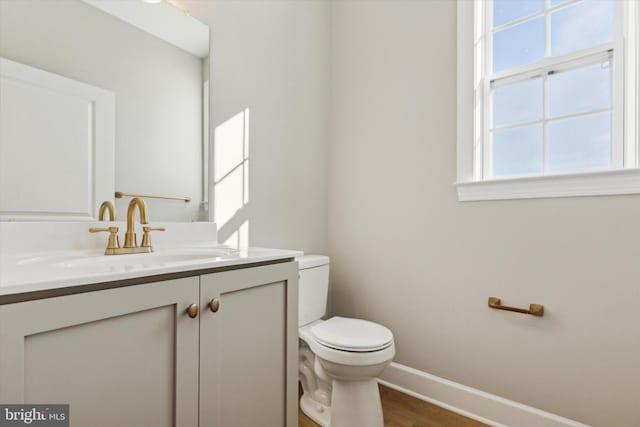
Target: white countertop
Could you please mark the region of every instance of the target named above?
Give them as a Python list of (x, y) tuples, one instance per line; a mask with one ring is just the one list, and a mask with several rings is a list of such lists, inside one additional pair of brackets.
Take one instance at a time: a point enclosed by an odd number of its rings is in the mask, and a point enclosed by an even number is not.
[[(185, 272), (239, 265), (290, 258), (302, 255), (302, 251), (261, 248), (250, 248), (233, 252), (227, 255), (206, 257), (206, 247), (200, 245), (199, 249), (185, 248), (159, 249), (152, 254), (119, 255), (109, 256), (104, 255), (102, 250), (51, 251), (43, 252), (25, 253), (0, 257), (0, 296), (62, 288), (74, 286), (117, 281), (173, 273)], [(202, 251), (203, 255), (194, 259), (183, 259), (176, 261), (170, 261), (172, 254), (178, 253), (178, 258), (187, 251), (191, 254)], [(211, 246), (212, 251), (220, 246)], [(160, 256), (160, 262), (155, 260)]]
[(113, 225), (120, 226), (121, 232), (124, 228), (124, 223), (76, 222), (61, 223), (51, 222), (0, 222), (0, 297), (24, 293), (111, 282), (168, 274), (212, 269), (286, 259), (303, 255), (302, 251), (251, 247), (240, 250), (217, 244), (217, 231), (215, 223), (163, 223), (167, 229), (167, 233), (158, 233), (153, 236), (154, 253), (118, 255), (103, 255), (107, 240), (105, 233), (91, 234), (86, 230), (90, 227)]

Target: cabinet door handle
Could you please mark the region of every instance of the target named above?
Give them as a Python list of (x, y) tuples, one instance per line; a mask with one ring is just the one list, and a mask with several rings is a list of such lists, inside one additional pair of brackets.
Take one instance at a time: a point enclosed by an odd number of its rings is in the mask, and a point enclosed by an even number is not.
[(198, 306), (197, 304), (190, 304), (187, 309), (186, 311), (189, 316), (189, 317), (193, 318), (197, 317), (199, 311)]
[(213, 298), (209, 303), (210, 310), (215, 313), (216, 312), (219, 310), (220, 304), (219, 300), (217, 298)]

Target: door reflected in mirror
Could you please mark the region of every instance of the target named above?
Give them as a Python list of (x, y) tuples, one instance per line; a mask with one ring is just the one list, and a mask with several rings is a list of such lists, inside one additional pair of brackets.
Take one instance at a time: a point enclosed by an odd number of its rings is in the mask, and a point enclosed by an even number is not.
[(98, 206), (105, 198), (115, 202), (119, 218), (123, 217), (129, 198), (114, 199), (114, 191), (189, 198), (190, 202), (166, 199), (147, 199), (152, 220), (190, 221), (207, 219), (206, 207), (208, 171), (205, 156), (208, 150), (209, 58), (209, 27), (167, 2), (149, 3), (141, 1), (79, 0), (43, 1), (39, 0), (2, 0), (0, 6), (0, 112), (0, 219), (32, 219), (51, 220), (96, 219)]

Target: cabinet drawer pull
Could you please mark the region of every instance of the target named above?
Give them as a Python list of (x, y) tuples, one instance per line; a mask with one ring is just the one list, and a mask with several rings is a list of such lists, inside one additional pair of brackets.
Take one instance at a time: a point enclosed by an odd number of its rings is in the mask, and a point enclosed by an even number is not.
[(216, 313), (219, 309), (220, 303), (218, 299), (216, 298), (214, 298), (210, 301), (209, 306), (212, 312)]
[(187, 309), (186, 311), (189, 316), (189, 317), (193, 318), (197, 317), (199, 309), (197, 304), (190, 304)]

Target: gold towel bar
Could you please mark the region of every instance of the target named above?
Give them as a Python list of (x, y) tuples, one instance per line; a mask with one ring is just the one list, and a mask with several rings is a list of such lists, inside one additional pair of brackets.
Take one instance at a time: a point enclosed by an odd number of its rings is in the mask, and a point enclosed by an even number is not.
[(544, 306), (539, 304), (530, 304), (529, 309), (524, 309), (520, 308), (501, 305), (501, 299), (496, 297), (489, 297), (488, 306), (491, 308), (509, 311), (521, 313), (528, 314), (541, 317), (544, 315)]
[(115, 192), (115, 198), (130, 197), (155, 198), (158, 199), (179, 200), (187, 203), (191, 201), (191, 197), (179, 197), (169, 196), (149, 195), (139, 194), (119, 192)]

